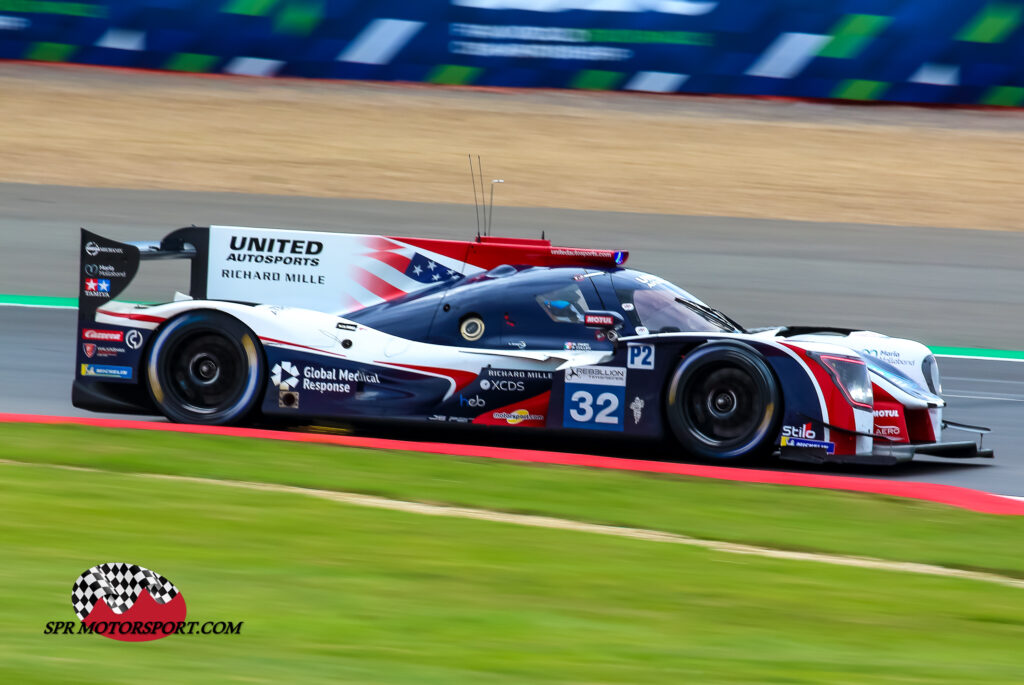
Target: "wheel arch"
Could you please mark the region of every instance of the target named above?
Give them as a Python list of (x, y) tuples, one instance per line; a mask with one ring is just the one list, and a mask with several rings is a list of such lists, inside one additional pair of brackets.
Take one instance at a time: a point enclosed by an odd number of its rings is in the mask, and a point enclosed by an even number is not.
[(266, 381), (269, 371), (269, 364), (267, 354), (259, 336), (248, 323), (231, 312), (207, 306), (202, 306), (179, 311), (156, 326), (148, 337), (140, 355), (141, 375), (147, 392), (157, 408), (163, 407), (166, 394), (155, 368), (154, 346), (165, 342), (165, 332), (186, 323), (188, 319), (205, 316), (220, 317), (226, 318), (246, 332), (240, 343), (250, 361), (258, 361), (259, 372), (254, 375), (250, 382), (253, 396), (249, 408), (238, 417), (230, 419), (225, 423), (233, 423), (258, 412), (266, 393)]

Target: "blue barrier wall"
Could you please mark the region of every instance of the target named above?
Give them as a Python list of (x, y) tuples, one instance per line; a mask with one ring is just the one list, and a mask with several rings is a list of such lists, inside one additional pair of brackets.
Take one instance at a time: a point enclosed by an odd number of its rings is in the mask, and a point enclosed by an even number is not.
[(105, 2), (65, 2), (61, 0), (0, 0), (0, 58), (67, 62), (178, 71), (323, 78), (395, 80), (471, 85), (674, 92), (1024, 106), (1024, 2), (952, 0), (481, 0), (113, 0)]

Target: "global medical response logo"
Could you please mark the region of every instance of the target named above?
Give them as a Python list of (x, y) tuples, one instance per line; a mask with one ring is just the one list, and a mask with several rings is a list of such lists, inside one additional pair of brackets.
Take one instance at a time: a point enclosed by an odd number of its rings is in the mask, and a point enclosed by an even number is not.
[(167, 578), (151, 570), (134, 564), (122, 563), (105, 563), (93, 567), (81, 574), (74, 584), (71, 595), (72, 606), (80, 621), (94, 633), (120, 641), (152, 641), (175, 633), (184, 622), (186, 615), (186, 605), (182, 594)]

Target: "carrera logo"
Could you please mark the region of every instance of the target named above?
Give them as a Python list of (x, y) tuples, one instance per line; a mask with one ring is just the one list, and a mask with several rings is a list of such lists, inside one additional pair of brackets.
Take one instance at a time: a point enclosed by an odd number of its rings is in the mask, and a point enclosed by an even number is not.
[(812, 423), (806, 423), (801, 426), (784, 426), (782, 430), (782, 435), (786, 437), (799, 438), (810, 440), (816, 440), (816, 433), (812, 428)]
[(111, 342), (123, 342), (125, 334), (121, 331), (106, 330), (90, 329), (82, 329), (82, 339), (87, 340)]
[(898, 410), (892, 409), (877, 409), (873, 411), (873, 416), (877, 418), (899, 418), (900, 415)]

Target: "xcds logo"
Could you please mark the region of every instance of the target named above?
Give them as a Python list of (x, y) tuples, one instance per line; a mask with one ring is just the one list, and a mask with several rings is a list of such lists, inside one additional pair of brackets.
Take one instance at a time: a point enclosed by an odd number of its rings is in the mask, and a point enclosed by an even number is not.
[(525, 385), (523, 381), (503, 380), (489, 380), (485, 379), (480, 382), (481, 389), (485, 391), (493, 389), (495, 390), (509, 392), (521, 392), (525, 391)]
[(186, 617), (186, 604), (183, 596), (173, 584), (160, 574), (138, 565), (123, 563), (105, 563), (91, 568), (80, 575), (73, 585), (71, 596), (72, 606), (80, 621), (94, 633), (119, 641), (146, 641), (159, 639), (174, 633)]

